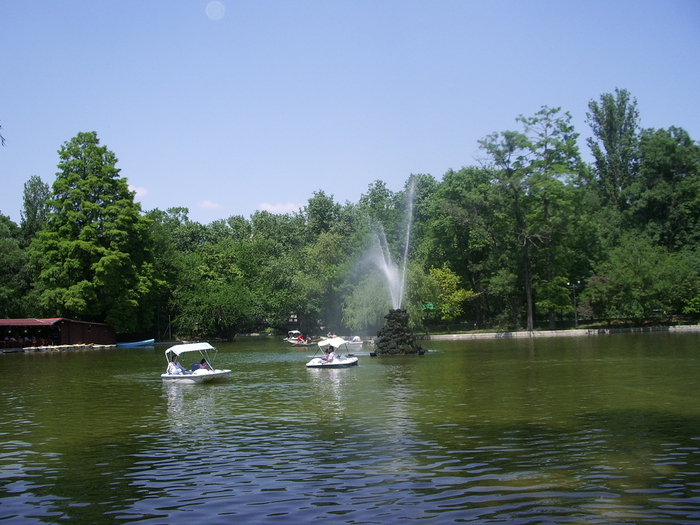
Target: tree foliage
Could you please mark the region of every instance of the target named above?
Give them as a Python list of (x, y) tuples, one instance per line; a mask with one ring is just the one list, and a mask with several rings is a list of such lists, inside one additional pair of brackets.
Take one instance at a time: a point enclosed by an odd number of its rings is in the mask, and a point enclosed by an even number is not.
[(120, 332), (161, 329), (156, 319), (169, 317), (181, 337), (230, 337), (242, 330), (284, 330), (295, 327), (308, 334), (348, 331), (362, 335), (377, 333), (391, 305), (386, 276), (369, 262), (380, 231), (385, 239), (385, 254), (406, 272), (403, 304), (414, 330), (465, 323), (469, 327), (511, 329), (555, 328), (560, 321), (573, 318), (574, 304), (570, 283), (575, 282), (580, 317), (641, 322), (651, 312), (667, 312), (667, 316), (700, 313), (700, 145), (679, 127), (640, 130), (636, 99), (620, 88), (589, 102), (587, 117), (593, 136), (586, 141), (594, 161), (589, 165), (582, 161), (570, 113), (545, 106), (531, 116), (516, 117), (516, 129), (491, 133), (478, 142), (482, 156), (478, 164), (447, 171), (439, 180), (425, 174), (409, 175), (403, 187), (392, 191), (384, 181), (374, 180), (356, 203), (339, 203), (322, 189), (314, 192), (302, 210), (281, 215), (258, 210), (248, 218), (235, 216), (205, 224), (190, 220), (186, 207), (142, 212), (116, 166), (116, 155), (99, 144), (96, 133), (81, 133), (61, 147), (57, 174), (50, 191), (37, 175), (26, 182), (21, 227), (0, 216), (1, 270), (0, 308), (5, 315), (60, 316), (111, 322)]
[(31, 246), (33, 263), (37, 270), (34, 294), (35, 308), (47, 316), (59, 316), (105, 321), (115, 326), (118, 331), (136, 331), (152, 325), (152, 293), (158, 284), (154, 272), (151, 243), (147, 219), (142, 216), (125, 179), (120, 177), (115, 155), (100, 143), (95, 132), (79, 134), (61, 147), (59, 169), (48, 204), (49, 210), (44, 226)]
[(23, 315), (24, 308), (22, 299), (22, 295), (27, 291), (23, 275), (27, 256), (20, 243), (21, 235), (20, 230), (16, 224), (7, 216), (0, 214), (0, 317), (19, 317)]
[(42, 229), (46, 220), (48, 208), (47, 202), (50, 195), (50, 187), (37, 176), (33, 176), (24, 184), (23, 201), (23, 208), (21, 212), (21, 220), (20, 225), (23, 243), (25, 245), (29, 245), (38, 232)]
[(622, 209), (627, 205), (625, 192), (636, 179), (639, 156), (639, 115), (636, 101), (627, 90), (616, 89), (615, 94), (605, 93), (600, 98), (600, 102), (590, 101), (587, 119), (594, 136), (587, 141), (594, 158), (594, 169), (597, 175), (597, 180), (600, 193), (609, 205)]

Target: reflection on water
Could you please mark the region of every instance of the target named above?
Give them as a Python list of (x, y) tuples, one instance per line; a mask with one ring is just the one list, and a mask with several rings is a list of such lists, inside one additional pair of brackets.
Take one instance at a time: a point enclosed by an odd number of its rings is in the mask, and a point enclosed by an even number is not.
[(700, 387), (696, 335), (619, 335), (578, 339), (432, 343), (429, 356), (405, 358), (361, 358), (360, 366), (347, 369), (305, 369), (309, 356), (271, 340), (243, 340), (221, 346), (217, 366), (234, 370), (229, 382), (199, 385), (161, 384), (162, 349), (102, 351), (96, 353), (1, 355), (7, 374), (0, 378), (3, 394), (0, 421), (0, 520), (9, 523), (69, 522), (82, 523), (300, 523), (322, 518), (338, 523), (393, 523), (423, 520), (433, 523), (692, 523), (700, 520)]

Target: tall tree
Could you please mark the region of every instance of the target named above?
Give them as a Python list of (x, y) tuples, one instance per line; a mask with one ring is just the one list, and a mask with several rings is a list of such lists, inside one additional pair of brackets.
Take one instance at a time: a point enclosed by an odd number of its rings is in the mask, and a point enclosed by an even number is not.
[(515, 243), (518, 247), (523, 280), (525, 291), (527, 326), (528, 331), (534, 330), (534, 302), (532, 288), (532, 271), (530, 257), (534, 239), (528, 225), (528, 202), (530, 198), (527, 189), (528, 161), (527, 157), (529, 142), (525, 134), (514, 131), (507, 131), (491, 134), (479, 142), (480, 147), (488, 153), (493, 170), (493, 176), (503, 202), (497, 214), (502, 225), (501, 232), (511, 232)]
[(100, 144), (95, 132), (81, 133), (63, 145), (59, 153), (59, 171), (53, 186), (46, 223), (31, 246), (31, 255), (37, 271), (34, 296), (38, 308), (43, 315), (70, 317), (111, 323), (118, 332), (138, 331), (153, 327), (153, 291), (158, 283), (154, 274), (152, 251), (147, 219), (141, 215), (139, 204), (134, 202), (134, 193), (129, 191), (126, 179), (119, 176), (115, 154)]
[[(557, 244), (562, 241), (563, 225), (568, 222), (573, 194), (564, 182), (567, 178), (575, 179), (582, 166), (576, 144), (577, 135), (571, 126), (569, 113), (559, 116), (560, 108), (549, 108), (545, 106), (531, 118), (520, 117), (516, 120), (524, 124), (524, 132), (509, 131), (490, 135), (478, 143), (486, 151), (493, 173), (494, 181), (502, 202), (494, 214), (503, 233), (510, 232), (513, 241), (518, 248), (526, 306), (528, 331), (533, 329), (535, 307), (533, 283), (536, 275), (533, 263), (537, 251), (545, 254), (543, 266), (544, 282), (551, 283), (564, 272), (562, 266), (555, 259)], [(553, 295), (546, 303), (550, 313), (550, 327), (554, 324)], [(541, 289), (551, 291), (552, 286), (546, 286)]]
[(568, 271), (566, 264), (569, 259), (562, 253), (569, 237), (570, 231), (567, 226), (575, 219), (574, 206), (575, 189), (565, 181), (579, 180), (583, 167), (577, 144), (578, 135), (571, 124), (571, 115), (567, 112), (560, 116), (561, 108), (549, 108), (545, 106), (532, 117), (521, 116), (517, 120), (523, 123), (528, 141), (528, 192), (531, 196), (528, 217), (530, 231), (537, 240), (536, 246), (542, 260), (539, 264), (539, 279), (543, 284), (537, 292), (539, 306), (547, 309), (549, 317), (549, 329), (555, 329), (555, 309), (561, 309), (564, 305), (561, 299), (566, 296), (566, 289), (556, 283), (567, 282)]
[(21, 218), (20, 226), (22, 233), (22, 237), (25, 245), (29, 245), (38, 232), (43, 226), (46, 220), (47, 210), (47, 204), (50, 194), (50, 189), (49, 185), (43, 182), (39, 176), (34, 175), (24, 184), (23, 203), (23, 209), (20, 214)]
[(636, 101), (626, 89), (616, 89), (614, 94), (607, 93), (602, 95), (599, 102), (590, 100), (587, 120), (595, 137), (588, 138), (587, 142), (594, 157), (594, 166), (600, 191), (607, 203), (619, 209), (624, 209), (626, 205), (625, 190), (634, 182), (637, 172), (639, 135), (639, 118)]

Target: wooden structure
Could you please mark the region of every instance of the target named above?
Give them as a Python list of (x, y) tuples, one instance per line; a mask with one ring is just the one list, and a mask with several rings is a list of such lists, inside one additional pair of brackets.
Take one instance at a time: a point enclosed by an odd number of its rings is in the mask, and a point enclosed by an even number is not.
[(89, 322), (60, 318), (50, 318), (46, 319), (0, 319), (0, 348), (20, 348), (36, 346), (86, 344), (112, 345), (116, 344), (116, 333), (113, 327), (104, 323)]

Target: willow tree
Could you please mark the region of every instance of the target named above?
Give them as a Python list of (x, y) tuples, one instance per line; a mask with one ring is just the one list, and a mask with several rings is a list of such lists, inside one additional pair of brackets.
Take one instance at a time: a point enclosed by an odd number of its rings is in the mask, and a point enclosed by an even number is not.
[(118, 332), (138, 331), (152, 327), (153, 318), (152, 297), (158, 283), (154, 275), (152, 252), (147, 219), (141, 215), (140, 205), (134, 202), (134, 193), (128, 189), (127, 179), (119, 176), (115, 154), (100, 144), (96, 132), (80, 133), (59, 150), (60, 162), (49, 200), (46, 222), (29, 249), (36, 272), (33, 299), (38, 314), (49, 316), (64, 316), (83, 320), (100, 321), (112, 324)]

